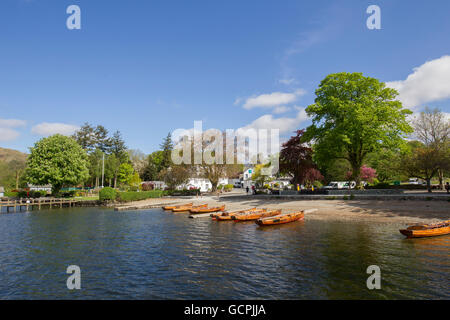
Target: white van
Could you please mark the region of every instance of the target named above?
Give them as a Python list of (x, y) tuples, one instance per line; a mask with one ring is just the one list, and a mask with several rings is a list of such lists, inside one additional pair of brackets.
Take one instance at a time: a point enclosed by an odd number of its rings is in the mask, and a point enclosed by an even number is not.
[[(322, 188), (327, 189), (348, 189), (349, 187), (349, 182), (347, 181), (337, 181), (339, 182), (334, 181), (336, 182), (331, 182), (326, 186)], [(350, 183), (350, 188), (353, 189), (356, 187), (356, 182), (352, 181)]]

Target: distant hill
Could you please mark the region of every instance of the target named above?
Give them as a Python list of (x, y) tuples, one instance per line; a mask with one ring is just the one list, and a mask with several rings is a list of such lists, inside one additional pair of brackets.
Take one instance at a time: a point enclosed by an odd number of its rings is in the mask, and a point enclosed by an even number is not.
[(0, 146), (0, 161), (3, 162), (9, 162), (13, 160), (18, 160), (22, 162), (26, 161), (28, 155), (19, 151), (10, 149), (2, 148)]

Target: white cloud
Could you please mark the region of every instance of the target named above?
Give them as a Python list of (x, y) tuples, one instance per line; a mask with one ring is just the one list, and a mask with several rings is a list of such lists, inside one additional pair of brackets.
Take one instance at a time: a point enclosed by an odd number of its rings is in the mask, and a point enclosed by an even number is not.
[(450, 56), (447, 55), (435, 60), (428, 61), (422, 65), (413, 69), (414, 71), (404, 80), (389, 82), (386, 83), (387, 86), (396, 89), (400, 93), (399, 98), (406, 107), (415, 109), (414, 108), (430, 102), (442, 100), (450, 98)]
[(13, 129), (14, 128), (22, 127), (26, 125), (26, 121), (22, 120), (14, 119), (0, 119), (0, 141), (4, 142), (9, 141), (15, 140), (20, 134), (19, 132)]
[(273, 109), (273, 113), (276, 114), (280, 114), (285, 113), (291, 110), (291, 108), (284, 106), (278, 106)]
[(60, 134), (68, 136), (73, 134), (74, 133), (79, 129), (79, 126), (61, 123), (48, 123), (44, 122), (33, 127), (32, 129), (32, 133), (37, 135), (44, 136), (50, 136), (56, 134)]
[(306, 93), (304, 89), (299, 89), (291, 93), (275, 92), (268, 94), (264, 94), (257, 96), (249, 97), (245, 102), (243, 106), (246, 109), (250, 109), (258, 107), (269, 108), (276, 107), (281, 105), (295, 102), (298, 98)]
[(7, 128), (11, 128), (22, 127), (26, 125), (26, 121), (22, 120), (14, 119), (0, 119), (0, 127)]
[(0, 126), (0, 141), (5, 142), (14, 140), (21, 134), (15, 130), (8, 128), (1, 128)]
[(295, 118), (290, 118), (286, 117), (276, 118), (275, 119), (273, 115), (269, 114), (264, 115), (258, 118), (248, 125), (237, 130), (256, 129), (279, 129), (280, 134), (284, 134), (298, 129), (299, 125), (303, 122), (309, 119), (304, 108), (295, 107), (298, 111), (298, 112)]

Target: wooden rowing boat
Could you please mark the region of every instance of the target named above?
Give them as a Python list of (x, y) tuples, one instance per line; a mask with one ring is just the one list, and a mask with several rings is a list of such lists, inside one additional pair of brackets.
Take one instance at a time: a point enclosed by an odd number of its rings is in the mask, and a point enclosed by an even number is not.
[(428, 225), (427, 224), (421, 225), (417, 225), (411, 226), (406, 229), (399, 230), (401, 234), (402, 234), (409, 238), (413, 238), (430, 237), (450, 234), (450, 219), (441, 223)]
[(220, 206), (222, 207), (204, 208), (193, 208), (189, 210), (192, 214), (209, 213), (223, 211), (225, 210), (225, 205)]
[(206, 204), (202, 204), (204, 205), (194, 206), (190, 206), (180, 207), (172, 209), (173, 212), (188, 212), (192, 209), (197, 208), (205, 208), (209, 205)]
[(186, 204), (176, 205), (166, 206), (162, 206), (163, 210), (171, 210), (182, 207), (192, 207), (193, 205), (193, 203), (190, 203)]
[(257, 220), (257, 219), (274, 216), (281, 214), (282, 210), (273, 210), (269, 211), (264, 211), (248, 213), (233, 215), (231, 219), (236, 222), (249, 221)]
[(266, 226), (282, 224), (298, 221), (304, 219), (304, 212), (302, 211), (298, 211), (300, 212), (297, 212), (281, 214), (275, 216), (263, 218), (257, 220), (256, 223), (261, 226)]
[(221, 221), (230, 221), (232, 220), (232, 216), (239, 214), (245, 214), (258, 212), (262, 211), (266, 211), (266, 209), (251, 208), (253, 209), (242, 210), (230, 212), (225, 212), (217, 214), (212, 214), (211, 216), (214, 220)]

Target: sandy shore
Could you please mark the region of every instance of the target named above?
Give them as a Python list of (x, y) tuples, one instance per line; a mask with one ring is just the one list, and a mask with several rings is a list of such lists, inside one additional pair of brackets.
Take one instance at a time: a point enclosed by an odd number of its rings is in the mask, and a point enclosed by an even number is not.
[(256, 199), (249, 196), (248, 200), (234, 199), (231, 197), (207, 197), (187, 199), (172, 198), (156, 199), (151, 199), (127, 204), (127, 206), (143, 207), (154, 204), (169, 203), (181, 203), (194, 202), (194, 204), (202, 204), (206, 203), (211, 207), (226, 204), (226, 209), (231, 211), (241, 209), (256, 207), (272, 209), (281, 209), (285, 212), (317, 208), (318, 211), (308, 214), (307, 218), (311, 218), (325, 220), (359, 220), (400, 223), (436, 222), (450, 219), (450, 203), (446, 201), (395, 201), (355, 200), (350, 201), (338, 200), (312, 200), (305, 201), (297, 200), (293, 201), (289, 200), (274, 200)]

